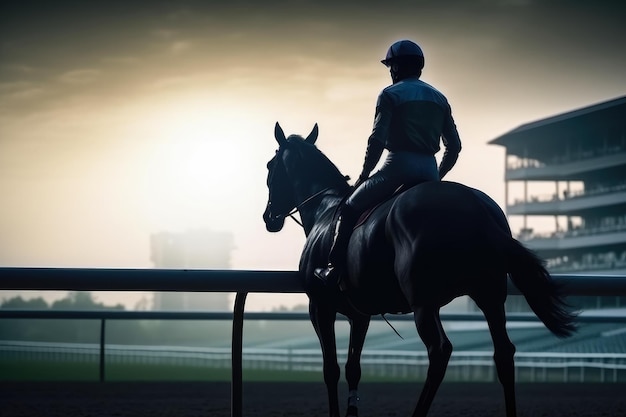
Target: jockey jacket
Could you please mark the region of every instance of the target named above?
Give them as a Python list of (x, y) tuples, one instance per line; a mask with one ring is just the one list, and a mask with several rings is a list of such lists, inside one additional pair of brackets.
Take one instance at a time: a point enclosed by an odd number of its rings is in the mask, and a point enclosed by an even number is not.
[(373, 130), (368, 140), (368, 145), (361, 177), (366, 178), (376, 165), (384, 148), (392, 152), (409, 152), (430, 155), (435, 155), (440, 149), (440, 138), (446, 148), (439, 167), (440, 180), (455, 164), (461, 149), (461, 143), (457, 129), (452, 116), (450, 106), (445, 96), (433, 87), (415, 77), (410, 77), (387, 87), (378, 96)]

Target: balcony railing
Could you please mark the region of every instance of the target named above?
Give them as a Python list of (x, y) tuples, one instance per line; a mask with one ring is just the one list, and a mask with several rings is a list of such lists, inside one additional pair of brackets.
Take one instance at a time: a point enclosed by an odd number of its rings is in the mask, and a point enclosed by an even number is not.
[[(573, 163), (617, 154), (626, 153), (626, 148), (619, 146), (613, 146), (615, 147), (604, 148), (600, 148), (573, 153), (569, 155), (559, 155), (554, 157), (550, 160), (550, 164), (554, 166)], [(518, 169), (535, 168), (540, 168), (548, 165), (535, 159), (525, 158), (516, 158), (507, 162), (506, 167), (507, 171), (513, 171)]]
[(525, 241), (533, 239), (548, 239), (559, 238), (559, 239), (585, 236), (598, 235), (626, 231), (626, 223), (617, 224), (594, 227), (580, 227), (570, 230), (546, 232), (534, 232), (522, 231), (517, 236), (518, 239)]
[(601, 186), (585, 190), (577, 190), (566, 193), (560, 197), (556, 193), (548, 194), (540, 194), (528, 196), (526, 200), (518, 198), (514, 199), (513, 203), (508, 205), (508, 207), (513, 207), (521, 205), (529, 204), (546, 203), (558, 201), (565, 201), (589, 197), (600, 196), (619, 192), (626, 191), (626, 183), (621, 184), (610, 186)]

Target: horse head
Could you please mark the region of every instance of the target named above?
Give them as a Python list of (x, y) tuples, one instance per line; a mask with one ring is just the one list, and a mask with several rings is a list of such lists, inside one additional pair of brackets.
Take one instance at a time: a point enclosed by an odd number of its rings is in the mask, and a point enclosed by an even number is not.
[(339, 194), (346, 193), (348, 189), (347, 178), (342, 175), (337, 168), (315, 145), (319, 132), (317, 123), (306, 138), (299, 135), (285, 135), (280, 125), (276, 123), (274, 133), (275, 138), (279, 146), (274, 156), (267, 164), (268, 171), (267, 182), (269, 197), (263, 217), (267, 230), (271, 232), (277, 232), (282, 229), (286, 216), (290, 216), (295, 212), (299, 210), (302, 218), (303, 212), (315, 207), (313, 203), (320, 201), (321, 197), (329, 193)]
[(282, 128), (277, 121), (275, 127), (274, 136), (279, 145), (275, 155), (267, 164), (268, 173), (267, 180), (267, 185), (269, 193), (269, 197), (263, 217), (266, 227), (269, 232), (277, 232), (282, 230), (286, 216), (297, 206), (298, 202), (296, 198), (292, 181), (289, 177), (287, 168), (290, 149), (297, 145), (289, 145), (294, 144), (298, 141), (314, 145), (318, 137), (318, 126), (316, 123), (309, 135), (305, 139), (298, 135), (292, 135), (286, 137)]

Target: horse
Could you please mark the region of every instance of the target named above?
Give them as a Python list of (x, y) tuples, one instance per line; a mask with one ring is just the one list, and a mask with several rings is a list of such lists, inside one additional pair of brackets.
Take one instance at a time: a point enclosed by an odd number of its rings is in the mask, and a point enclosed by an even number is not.
[(481, 191), (455, 182), (433, 181), (414, 185), (377, 206), (355, 228), (350, 239), (341, 287), (328, 285), (314, 276), (314, 268), (325, 265), (332, 240), (338, 208), (351, 189), (347, 178), (315, 145), (319, 132), (317, 123), (306, 138), (299, 135), (286, 136), (277, 122), (273, 134), (280, 147), (267, 165), (268, 200), (263, 216), (267, 231), (278, 232), (283, 228), (286, 217), (299, 213), (306, 238), (299, 265), (299, 276), (309, 300), (309, 317), (320, 342), (323, 359), (323, 377), (327, 390), (330, 417), (339, 417), (338, 382), (340, 378), (334, 326), (337, 313), (344, 315), (350, 323), (350, 337), (345, 372), (349, 391), (346, 417), (358, 417), (358, 387), (361, 377), (360, 358), (371, 316), (385, 314), (413, 314), (418, 334), (427, 349), (429, 361), (426, 377), (412, 417), (426, 417), (444, 377), (453, 348), (440, 320), (440, 309), (458, 296), (469, 296), (482, 311), (492, 337), (497, 375), (503, 389), (506, 417), (516, 417), (514, 353), (516, 349), (506, 332), (505, 302), (508, 276), (524, 296), (533, 312), (556, 337), (565, 338), (576, 332), (575, 314), (566, 302), (564, 288), (552, 279), (542, 260), (513, 237), (505, 214), (495, 201)]

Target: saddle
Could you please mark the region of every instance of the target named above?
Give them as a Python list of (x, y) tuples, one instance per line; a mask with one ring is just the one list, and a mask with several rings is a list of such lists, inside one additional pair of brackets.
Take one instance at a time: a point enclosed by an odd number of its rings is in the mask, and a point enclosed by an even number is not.
[(353, 229), (355, 229), (364, 224), (369, 217), (373, 212), (376, 209), (381, 205), (403, 192), (412, 187), (412, 185), (406, 184), (401, 184), (393, 193), (393, 194), (386, 199), (381, 201), (375, 205), (370, 208), (365, 210), (359, 217)]
[[(416, 184), (401, 184), (388, 198), (381, 201), (376, 204), (370, 208), (361, 213), (356, 222), (352, 230), (354, 230), (364, 224), (372, 213), (374, 212), (374, 210), (386, 202), (410, 188)], [(348, 289), (349, 285), (346, 281), (345, 276), (343, 271), (338, 278), (337, 283), (339, 289), (343, 292)], [(339, 210), (335, 215), (334, 222), (336, 222), (338, 218)]]

